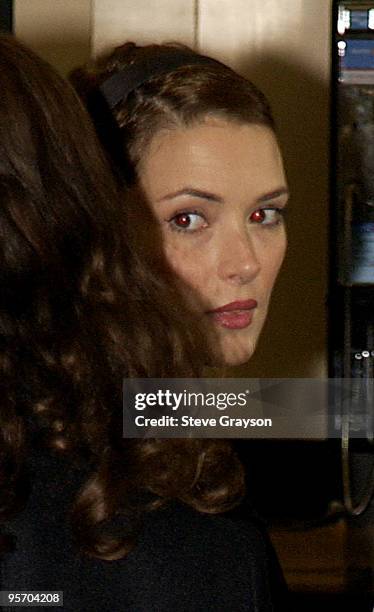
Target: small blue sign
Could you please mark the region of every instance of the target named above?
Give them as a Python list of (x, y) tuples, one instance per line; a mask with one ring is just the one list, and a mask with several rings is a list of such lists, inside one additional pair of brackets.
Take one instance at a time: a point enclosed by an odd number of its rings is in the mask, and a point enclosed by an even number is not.
[(341, 59), (341, 68), (351, 70), (369, 70), (374, 69), (374, 39), (370, 39), (366, 40), (346, 40), (346, 46), (344, 55)]
[(350, 21), (350, 29), (355, 30), (360, 30), (368, 28), (368, 10), (351, 10)]
[(353, 284), (373, 284), (374, 280), (374, 222), (367, 222), (365, 223), (354, 223), (352, 226), (352, 240), (351, 265), (352, 265), (350, 282)]

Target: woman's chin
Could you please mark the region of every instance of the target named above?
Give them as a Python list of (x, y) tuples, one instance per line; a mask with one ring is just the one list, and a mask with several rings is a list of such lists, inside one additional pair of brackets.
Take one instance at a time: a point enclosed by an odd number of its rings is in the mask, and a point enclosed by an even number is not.
[(232, 367), (246, 364), (250, 359), (255, 351), (256, 345), (253, 341), (248, 343), (248, 341), (244, 343), (224, 342), (220, 345), (219, 343), (215, 345), (211, 352), (211, 359), (207, 365), (211, 367)]
[(246, 353), (230, 354), (226, 356), (224, 356), (222, 364), (223, 366), (230, 367), (238, 366), (246, 364), (250, 359), (252, 356), (253, 352), (249, 352), (247, 351)]

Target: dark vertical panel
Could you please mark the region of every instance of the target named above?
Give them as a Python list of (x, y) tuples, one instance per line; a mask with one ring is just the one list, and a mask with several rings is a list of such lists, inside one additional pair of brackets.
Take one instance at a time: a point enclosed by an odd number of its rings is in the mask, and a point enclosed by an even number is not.
[(12, 31), (13, 21), (12, 16), (13, 18), (13, 0), (0, 0), (0, 31), (10, 32)]

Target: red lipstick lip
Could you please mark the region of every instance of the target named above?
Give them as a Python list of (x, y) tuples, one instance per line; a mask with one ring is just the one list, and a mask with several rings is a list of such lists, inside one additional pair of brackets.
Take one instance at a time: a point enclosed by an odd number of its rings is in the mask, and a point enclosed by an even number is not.
[(237, 311), (247, 310), (251, 310), (257, 307), (257, 301), (253, 299), (248, 299), (250, 300), (236, 301), (232, 302), (222, 306), (216, 309), (208, 311), (209, 314), (218, 313)]

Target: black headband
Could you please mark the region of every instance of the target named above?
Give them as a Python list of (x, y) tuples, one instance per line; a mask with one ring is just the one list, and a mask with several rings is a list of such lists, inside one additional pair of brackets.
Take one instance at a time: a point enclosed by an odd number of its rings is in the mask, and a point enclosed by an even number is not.
[(170, 48), (170, 52), (165, 52), (155, 57), (147, 58), (142, 61), (130, 65), (119, 72), (114, 74), (101, 84), (99, 88), (111, 111), (120, 102), (126, 100), (127, 96), (138, 87), (153, 77), (168, 73), (179, 67), (200, 64), (211, 64), (219, 65), (219, 62), (210, 58)]

